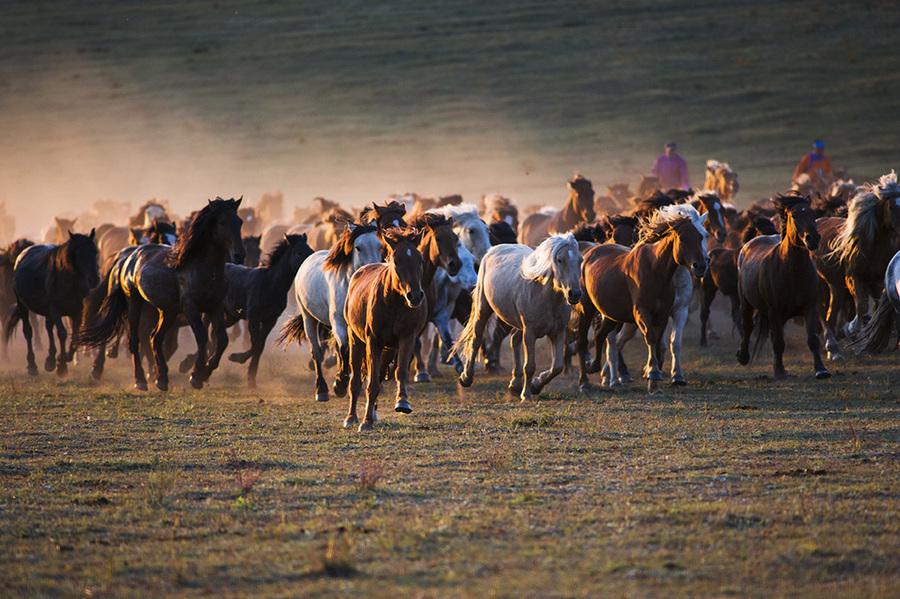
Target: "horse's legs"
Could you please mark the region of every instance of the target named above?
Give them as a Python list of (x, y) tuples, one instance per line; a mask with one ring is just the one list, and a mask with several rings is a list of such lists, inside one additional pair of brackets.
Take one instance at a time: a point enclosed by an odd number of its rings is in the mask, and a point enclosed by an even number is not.
[(269, 334), (276, 323), (276, 319), (269, 319), (263, 322), (257, 322), (253, 325), (248, 319), (247, 328), (251, 343), (251, 354), (250, 363), (248, 367), (248, 385), (251, 389), (256, 387), (256, 378), (259, 362), (262, 354)]
[(520, 397), (523, 402), (532, 399), (532, 383), (536, 369), (535, 343), (536, 339), (530, 329), (526, 328), (521, 332), (522, 340), (522, 346), (524, 346), (524, 382)]
[(222, 356), (227, 348), (229, 342), (228, 331), (224, 313), (221, 309), (212, 319), (214, 337), (216, 342), (214, 352), (210, 355), (205, 368), (203, 382), (207, 382), (213, 371), (218, 367)]
[(511, 352), (513, 360), (512, 377), (508, 386), (508, 391), (511, 395), (516, 396), (523, 392), (524, 382), (528, 379), (524, 379), (523, 368), (523, 350), (522, 346), (523, 336), (522, 330), (516, 328), (510, 337)]
[(196, 389), (202, 389), (206, 376), (207, 347), (209, 339), (208, 329), (200, 311), (196, 306), (190, 305), (183, 308), (184, 314), (194, 335), (197, 346), (197, 352), (195, 356), (193, 368), (190, 377), (190, 385)]
[(783, 360), (783, 355), (785, 347), (784, 332), (785, 322), (781, 319), (772, 319), (770, 331), (770, 335), (774, 357), (774, 376), (776, 380), (782, 380), (787, 378), (787, 373), (784, 367)]
[(702, 279), (701, 285), (702, 293), (702, 297), (700, 315), (700, 322), (701, 326), (700, 335), (700, 344), (702, 348), (708, 346), (707, 335), (712, 302), (715, 298), (718, 291), (711, 274), (708, 272)]
[[(367, 339), (365, 343), (365, 347), (368, 378), (366, 393), (366, 414), (363, 422), (360, 424), (358, 429), (360, 432), (374, 429), (375, 420), (374, 413), (378, 395), (381, 388), (381, 378), (379, 374), (381, 371), (381, 365), (382, 349), (376, 348), (372, 339)], [(410, 364), (407, 360), (407, 369)]]
[(818, 379), (825, 379), (830, 377), (830, 374), (822, 361), (820, 351), (820, 342), (818, 334), (820, 323), (818, 317), (818, 306), (814, 305), (812, 309), (808, 311), (806, 318), (807, 332), (807, 344), (813, 356), (815, 376)]
[[(347, 326), (343, 319), (342, 313), (339, 319), (334, 312), (331, 316), (332, 333), (336, 343), (336, 349), (338, 365), (338, 370), (335, 376), (332, 386), (334, 392), (337, 397), (342, 397), (346, 392), (351, 374), (348, 362), (349, 357), (348, 336)], [(325, 392), (327, 398), (327, 385), (325, 385)], [(318, 386), (317, 388), (317, 400), (318, 398)]]
[(146, 391), (148, 389), (147, 382), (142, 363), (140, 340), (141, 319), (143, 302), (136, 300), (133, 295), (129, 300), (128, 305), (129, 339), (129, 351), (132, 355), (135, 383), (135, 389)]
[(659, 366), (659, 358), (658, 354), (660, 338), (660, 329), (664, 329), (665, 323), (660, 327), (654, 321), (651, 315), (642, 310), (638, 310), (637, 317), (637, 324), (643, 335), (646, 344), (648, 348), (648, 358), (644, 373), (645, 376), (648, 380), (648, 393), (654, 394), (659, 392), (659, 381), (663, 379)]
[(740, 346), (737, 352), (737, 359), (740, 365), (748, 365), (751, 357), (749, 347), (754, 327), (754, 308), (747, 300), (742, 297), (740, 302), (742, 329), (742, 336)]
[(494, 317), (494, 326), (491, 330), (491, 334), (484, 340), (482, 351), (484, 355), (484, 368), (487, 373), (499, 374), (502, 368), (500, 362), (500, 352), (503, 344), (503, 340), (512, 333), (512, 328), (498, 318)]
[(395, 406), (395, 411), (407, 414), (411, 413), (412, 409), (408, 401), (408, 383), (410, 362), (412, 357), (414, 346), (420, 342), (420, 335), (411, 335), (400, 339), (396, 354), (396, 367), (395, 376), (397, 383), (397, 400)]
[(564, 365), (566, 341), (566, 331), (567, 327), (564, 327), (554, 335), (548, 336), (553, 350), (551, 365), (550, 369), (542, 372), (531, 382), (532, 388), (532, 393), (535, 395), (539, 394), (545, 386), (563, 371)]
[[(576, 338), (577, 345), (576, 352), (578, 357), (579, 371), (579, 387), (580, 391), (585, 392), (590, 391), (591, 386), (587, 371), (588, 339), (588, 331), (593, 321), (596, 314), (596, 309), (587, 294), (584, 294), (581, 305), (581, 313), (578, 318)], [(595, 346), (595, 352), (600, 352), (601, 348)]]
[(168, 368), (165, 353), (165, 339), (168, 332), (177, 319), (177, 314), (171, 313), (161, 312), (157, 325), (151, 335), (150, 340), (151, 345), (156, 367), (156, 385), (159, 390), (163, 391), (167, 391), (169, 382), (168, 373)]
[(825, 327), (826, 349), (829, 359), (834, 361), (843, 359), (836, 333), (839, 329), (839, 319), (845, 305), (850, 298), (850, 293), (846, 286), (842, 285), (828, 285), (828, 289), (830, 293), (825, 320)]
[(421, 335), (416, 335), (413, 353), (416, 365), (416, 373), (414, 377), (414, 382), (431, 382), (431, 379), (427, 369), (427, 365), (422, 357), (422, 346)]
[(310, 343), (311, 352), (315, 368), (316, 380), (315, 384), (316, 390), (316, 401), (321, 402), (327, 402), (329, 398), (328, 386), (324, 378), (323, 351), (319, 336), (319, 322), (309, 314), (304, 312), (304, 330), (307, 331), (307, 337)]
[(844, 328), (846, 335), (850, 338), (857, 333), (864, 325), (867, 317), (870, 312), (870, 307), (869, 296), (864, 283), (854, 276), (849, 276), (846, 280), (848, 284), (849, 291), (854, 301), (855, 309), (855, 317)]
[(56, 369), (57, 351), (56, 342), (54, 336), (54, 318), (49, 315), (45, 316), (45, 327), (48, 338), (48, 355), (45, 361), (45, 370), (49, 372)]
[(27, 373), (32, 376), (38, 375), (38, 368), (36, 364), (34, 349), (32, 344), (33, 338), (33, 329), (29, 311), (23, 307), (20, 302), (15, 309), (22, 314), (21, 319), (23, 330), (23, 334), (26, 340), (27, 352), (26, 356), (27, 362)]
[(676, 303), (673, 309), (672, 316), (672, 329), (670, 337), (670, 349), (672, 356), (672, 385), (681, 386), (686, 384), (682, 371), (681, 360), (681, 353), (683, 332), (687, 322), (689, 309), (688, 302), (683, 302), (682, 306), (677, 303), (680, 298), (676, 297)]
[(349, 408), (348, 413), (343, 425), (345, 429), (359, 423), (356, 413), (356, 409), (358, 398), (362, 388), (362, 374), (365, 357), (365, 352), (366, 348), (365, 344), (351, 333), (349, 337), (349, 354), (348, 358), (351, 375), (349, 387), (350, 389)]
[[(616, 378), (619, 383), (628, 383), (633, 382), (633, 378), (630, 374), (628, 367), (624, 360), (623, 353), (624, 346), (632, 339), (639, 330), (637, 324), (633, 323), (622, 323), (620, 327), (617, 331), (614, 338), (616, 362), (618, 373)], [(608, 361), (604, 368), (604, 373), (609, 367)], [(615, 386), (611, 379), (610, 386)]]
[(476, 310), (472, 311), (476, 313), (470, 315), (470, 319), (474, 318), (472, 333), (471, 346), (471, 352), (467, 351), (467, 355), (463, 371), (459, 377), (460, 384), (464, 387), (469, 387), (472, 383), (474, 375), (474, 367), (477, 356), (482, 343), (486, 326), (493, 312), (486, 298), (481, 298)]
[(430, 376), (433, 378), (441, 378), (442, 376), (438, 370), (437, 363), (439, 359), (440, 349), (442, 342), (442, 335), (436, 330), (435, 334), (432, 335), (430, 347), (428, 353), (427, 364), (426, 366)]

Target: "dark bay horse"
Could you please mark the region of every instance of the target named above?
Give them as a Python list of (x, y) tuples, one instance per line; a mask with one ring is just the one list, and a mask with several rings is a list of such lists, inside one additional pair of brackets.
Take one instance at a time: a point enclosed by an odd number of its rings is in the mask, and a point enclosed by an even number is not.
[(864, 352), (879, 353), (885, 350), (890, 343), (892, 334), (896, 334), (900, 340), (900, 293), (900, 251), (890, 261), (884, 275), (884, 289), (871, 318), (866, 324), (852, 339), (854, 348), (857, 355)]
[[(686, 276), (702, 276), (707, 269), (706, 232), (703, 228), (705, 216), (695, 219), (691, 216), (660, 210), (653, 214), (642, 228), (641, 239), (634, 248), (612, 244), (598, 245), (586, 252), (582, 269), (582, 282), (585, 293), (581, 303), (582, 313), (578, 327), (578, 353), (581, 372), (579, 382), (582, 391), (590, 388), (588, 373), (600, 371), (603, 363), (602, 350), (606, 343), (610, 387), (619, 385), (618, 369), (619, 363), (618, 349), (611, 336), (621, 324), (635, 323), (643, 334), (648, 350), (648, 359), (644, 373), (648, 381), (648, 392), (659, 393), (659, 383), (662, 379), (660, 357), (665, 330), (679, 294), (676, 274), (682, 266), (690, 271)], [(587, 364), (588, 330), (597, 314), (603, 316), (600, 325), (595, 327), (596, 355), (591, 365)]]
[(736, 357), (741, 365), (749, 364), (751, 357), (749, 343), (758, 318), (759, 334), (754, 354), (758, 352), (765, 339), (766, 331), (770, 332), (774, 356), (774, 374), (776, 379), (786, 379), (787, 373), (783, 364), (783, 355), (785, 347), (784, 326), (791, 318), (804, 317), (806, 325), (808, 346), (813, 356), (816, 379), (823, 379), (831, 376), (820, 359), (818, 275), (810, 253), (819, 246), (820, 238), (810, 198), (795, 192), (772, 198), (781, 221), (781, 236), (759, 236), (746, 243), (741, 250), (738, 259), (738, 285), (741, 307), (742, 341)]
[(591, 181), (576, 173), (574, 179), (568, 182), (570, 192), (565, 206), (554, 214), (536, 213), (530, 215), (524, 219), (518, 232), (519, 243), (533, 247), (538, 245), (552, 233), (566, 233), (572, 230), (581, 222), (593, 222), (596, 217), (594, 209), (594, 191)]
[[(221, 355), (228, 342), (225, 325), (223, 304), (227, 290), (225, 265), (229, 258), (238, 263), (243, 261), (244, 251), (241, 239), (241, 220), (237, 213), (241, 200), (216, 198), (199, 211), (172, 247), (165, 245), (139, 245), (127, 259), (119, 277), (109, 279), (106, 299), (93, 325), (84, 327), (79, 337), (85, 345), (100, 346), (114, 337), (126, 317), (129, 327), (129, 348), (133, 360), (136, 389), (147, 390), (147, 382), (141, 360), (139, 333), (143, 308), (148, 305), (158, 312), (158, 321), (150, 338), (157, 369), (157, 387), (161, 390), (168, 390), (168, 369), (164, 348), (164, 339), (180, 315), (184, 316), (192, 329), (197, 345), (197, 353), (190, 381), (193, 388), (200, 389), (218, 364), (216, 357)], [(205, 313), (212, 319), (218, 346), (211, 359), (207, 362), (208, 329), (202, 318)]]
[(20, 238), (10, 244), (0, 252), (0, 324), (3, 328), (3, 333), (0, 337), (2, 341), (2, 358), (8, 358), (8, 345), (5, 330), (7, 317), (16, 302), (14, 272), (15, 263), (20, 253), (26, 248), (35, 245), (33, 241), (24, 238)]
[[(99, 283), (98, 251), (95, 242), (95, 233), (93, 229), (89, 235), (68, 233), (70, 239), (61, 245), (42, 244), (29, 246), (20, 253), (15, 263), (14, 278), (16, 302), (7, 321), (5, 331), (7, 342), (14, 331), (16, 324), (21, 321), (27, 346), (27, 373), (34, 376), (38, 373), (32, 343), (32, 329), (29, 312), (45, 316), (49, 350), (44, 369), (50, 371), (56, 369), (58, 376), (63, 377), (67, 375), (67, 363), (73, 359), (75, 343), (66, 351), (66, 342), (68, 334), (62, 318), (67, 317), (71, 319), (73, 330), (77, 330), (81, 323), (84, 301), (91, 289)], [(53, 334), (55, 327), (59, 341), (59, 356)]]
[(345, 428), (357, 423), (356, 406), (362, 387), (363, 375), (368, 374), (366, 413), (359, 431), (374, 429), (376, 404), (381, 386), (381, 361), (383, 351), (392, 347), (396, 352), (397, 401), (394, 410), (403, 413), (411, 413), (407, 390), (409, 368), (416, 340), (424, 328), (427, 318), (427, 307), (421, 283), (425, 261), (417, 248), (420, 234), (412, 229), (386, 229), (382, 237), (389, 250), (386, 263), (369, 264), (356, 271), (350, 281), (344, 311), (350, 346), (349, 359), (351, 372), (349, 412), (344, 422)]

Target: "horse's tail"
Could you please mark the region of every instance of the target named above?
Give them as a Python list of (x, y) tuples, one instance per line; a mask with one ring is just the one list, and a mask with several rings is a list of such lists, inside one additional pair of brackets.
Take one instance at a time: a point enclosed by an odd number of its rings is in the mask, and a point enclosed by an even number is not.
[(113, 271), (108, 271), (101, 283), (92, 289), (85, 301), (83, 313), (83, 323), (80, 329), (73, 334), (73, 346), (86, 347), (100, 347), (118, 335), (123, 331), (128, 311), (128, 299), (123, 289), (117, 284), (110, 286), (110, 278)]
[(4, 323), (4, 341), (8, 344), (11, 340), (15, 332), (15, 330), (19, 322), (28, 317), (28, 312), (18, 301), (11, 309)]
[(862, 329), (854, 336), (852, 343), (855, 354), (859, 355), (864, 352), (871, 353), (879, 353), (885, 350), (889, 343), (895, 322), (896, 311), (887, 293), (883, 292), (871, 317)]
[(472, 303), (469, 316), (462, 331), (453, 346), (451, 354), (460, 357), (464, 364), (469, 364), (471, 360), (475, 359), (478, 349), (475, 345), (475, 329), (478, 321), (479, 311), (484, 298), (485, 272), (483, 268), (479, 270), (475, 288), (472, 294)]
[(757, 311), (756, 315), (754, 317), (754, 328), (758, 327), (758, 335), (751, 354), (751, 361), (755, 360), (758, 356), (762, 348), (769, 336), (770, 329), (768, 320)]
[(305, 334), (304, 323), (304, 319), (302, 313), (292, 317), (286, 321), (276, 342), (278, 345), (285, 344), (289, 344), (295, 341), (300, 345)]

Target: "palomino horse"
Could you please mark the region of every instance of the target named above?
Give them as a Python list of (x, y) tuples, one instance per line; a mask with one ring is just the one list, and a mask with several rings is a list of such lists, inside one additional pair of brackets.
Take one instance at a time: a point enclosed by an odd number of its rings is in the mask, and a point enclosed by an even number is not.
[(808, 346), (813, 356), (816, 379), (824, 379), (830, 376), (821, 359), (818, 332), (819, 325), (818, 274), (809, 253), (819, 247), (820, 237), (809, 197), (790, 193), (772, 199), (782, 221), (781, 236), (759, 236), (746, 243), (741, 250), (738, 259), (738, 287), (741, 305), (742, 327), (742, 338), (737, 357), (740, 364), (747, 365), (751, 359), (749, 344), (755, 324), (759, 320), (759, 334), (754, 352), (756, 355), (765, 339), (765, 332), (770, 331), (774, 357), (774, 375), (777, 380), (788, 377), (783, 364), (783, 355), (785, 347), (784, 326), (791, 318), (804, 317), (806, 324)]
[(476, 205), (464, 203), (457, 205), (451, 205), (433, 209), (429, 213), (440, 214), (449, 219), (453, 219), (453, 229), (461, 242), (475, 257), (476, 265), (480, 263), (486, 253), (491, 246), (488, 225), (479, 217)]
[[(67, 363), (73, 359), (75, 345), (74, 340), (67, 352), (66, 343), (68, 335), (63, 318), (70, 317), (74, 333), (81, 324), (84, 301), (92, 287), (99, 283), (98, 252), (94, 241), (95, 233), (93, 229), (89, 235), (68, 233), (69, 240), (60, 245), (43, 244), (30, 246), (21, 251), (16, 260), (14, 270), (14, 283), (16, 302), (11, 311), (5, 325), (6, 342), (10, 339), (17, 323), (21, 321), (27, 346), (27, 371), (29, 375), (37, 375), (38, 371), (35, 360), (32, 342), (33, 333), (29, 312), (45, 316), (49, 350), (44, 369), (51, 371), (56, 369), (58, 377), (65, 377), (67, 373)], [(54, 326), (59, 340), (59, 356), (53, 334)]]
[(731, 203), (733, 202), (734, 197), (740, 188), (737, 175), (727, 163), (714, 160), (708, 160), (706, 164), (706, 174), (704, 187), (704, 191), (711, 191), (716, 193), (721, 201)]
[[(675, 347), (675, 336), (680, 320), (674, 311), (676, 300), (685, 295), (690, 298), (691, 276), (702, 276), (707, 269), (706, 232), (703, 225), (707, 217), (701, 216), (689, 205), (665, 207), (654, 213), (642, 228), (640, 242), (633, 248), (612, 244), (599, 245), (586, 252), (582, 273), (585, 295), (581, 304), (583, 313), (578, 325), (578, 352), (581, 372), (579, 381), (582, 391), (590, 388), (588, 373), (600, 371), (603, 361), (601, 357), (603, 345), (620, 324), (635, 323), (643, 334), (648, 350), (648, 360), (644, 372), (650, 393), (659, 393), (659, 382), (662, 378), (659, 358), (667, 322), (671, 315), (677, 321), (673, 333), (673, 382), (683, 383), (680, 368), (680, 334)], [(609, 342), (607, 348), (610, 387), (621, 385), (618, 375), (619, 348), (615, 342)], [(596, 355), (591, 365), (587, 365), (587, 331), (598, 313), (603, 316), (600, 325), (595, 327)]]
[(900, 251), (890, 261), (886, 269), (884, 277), (884, 289), (871, 318), (858, 332), (853, 339), (854, 349), (857, 355), (865, 352), (879, 353), (885, 350), (890, 342), (893, 331), (900, 339), (900, 283)]
[[(197, 345), (197, 353), (190, 381), (193, 388), (200, 389), (218, 365), (218, 359), (228, 342), (223, 306), (228, 284), (223, 271), (229, 258), (238, 263), (243, 261), (244, 253), (241, 237), (241, 218), (236, 214), (242, 200), (216, 198), (199, 211), (174, 245), (139, 245), (127, 259), (119, 277), (109, 279), (107, 294), (96, 325), (84, 328), (79, 336), (84, 345), (101, 346), (115, 336), (123, 320), (127, 318), (129, 329), (129, 348), (134, 366), (135, 388), (146, 391), (147, 383), (140, 355), (140, 328), (142, 310), (148, 305), (158, 312), (158, 321), (150, 338), (157, 369), (156, 387), (164, 391), (168, 389), (168, 368), (164, 346), (165, 337), (181, 315), (185, 317), (193, 332)], [(218, 347), (207, 363), (208, 328), (203, 318), (204, 314), (210, 315)]]
[[(491, 315), (495, 314), (505, 324), (514, 329), (512, 339), (514, 365), (509, 390), (512, 394), (520, 394), (522, 401), (529, 400), (563, 370), (564, 349), (567, 326), (573, 306), (581, 300), (580, 271), (582, 256), (573, 234), (552, 234), (535, 249), (520, 245), (501, 245), (490, 248), (481, 264), (468, 321), (456, 344), (456, 351), (462, 355), (465, 368), (459, 379), (464, 388), (472, 384), (476, 357), (483, 340), (486, 326)], [(553, 347), (552, 367), (535, 378), (535, 340), (545, 336), (549, 338)], [(523, 379), (522, 349), (523, 343), (525, 352)]]
[(555, 214), (535, 213), (525, 218), (518, 233), (519, 243), (533, 247), (539, 244), (551, 234), (556, 233), (566, 233), (572, 230), (581, 222), (593, 222), (596, 217), (594, 209), (594, 190), (590, 181), (582, 176), (576, 173), (574, 179), (568, 182), (570, 192), (565, 206)]
[(225, 275), (228, 282), (228, 291), (224, 302), (226, 326), (232, 326), (240, 320), (246, 320), (250, 341), (250, 347), (247, 351), (229, 354), (229, 361), (243, 363), (249, 360), (247, 379), (249, 388), (255, 388), (259, 361), (269, 334), (286, 307), (288, 295), (297, 272), (304, 260), (313, 254), (305, 235), (286, 236), (261, 266), (254, 268), (228, 263), (225, 268)]
[(426, 323), (428, 307), (425, 303), (425, 293), (421, 284), (425, 260), (416, 247), (419, 243), (419, 233), (411, 229), (388, 229), (383, 234), (383, 239), (389, 250), (386, 263), (369, 264), (356, 271), (350, 281), (344, 311), (350, 343), (349, 359), (351, 372), (349, 412), (344, 422), (345, 429), (357, 423), (356, 406), (365, 372), (368, 376), (366, 412), (363, 422), (359, 426), (360, 431), (374, 429), (377, 398), (381, 387), (382, 353), (390, 347), (396, 351), (397, 400), (394, 411), (409, 414), (412, 410), (408, 401), (407, 386), (410, 363), (416, 341)]
[(299, 341), (304, 334), (309, 340), (316, 373), (316, 401), (324, 402), (329, 400), (328, 386), (324, 378), (324, 343), (321, 337), (322, 329), (329, 329), (337, 344), (339, 367), (333, 386), (336, 396), (343, 396), (349, 383), (350, 371), (347, 359), (349, 350), (346, 324), (343, 311), (350, 279), (355, 271), (367, 264), (381, 262), (382, 258), (381, 250), (382, 244), (377, 237), (375, 224), (366, 225), (349, 222), (335, 246), (329, 251), (318, 251), (303, 262), (294, 279), (294, 292), (300, 311), (283, 326), (280, 341)]
[(893, 172), (881, 177), (878, 184), (861, 186), (849, 205), (847, 218), (833, 217), (817, 219), (817, 226), (823, 240), (814, 256), (819, 275), (827, 282), (830, 296), (825, 316), (826, 336), (826, 348), (832, 357), (839, 357), (836, 338), (840, 316), (852, 298), (855, 307), (854, 316), (844, 331), (852, 336), (864, 325), (869, 313), (870, 298), (878, 297), (882, 289), (884, 272), (889, 261), (900, 247), (900, 186)]

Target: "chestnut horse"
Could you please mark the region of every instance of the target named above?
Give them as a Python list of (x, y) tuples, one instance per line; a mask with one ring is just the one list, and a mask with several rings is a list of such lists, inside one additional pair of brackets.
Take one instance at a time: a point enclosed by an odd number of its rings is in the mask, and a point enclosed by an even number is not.
[[(510, 393), (521, 395), (522, 401), (529, 400), (562, 371), (566, 330), (572, 307), (580, 301), (582, 294), (579, 278), (582, 255), (572, 233), (551, 235), (534, 250), (525, 246), (504, 244), (492, 247), (486, 255), (479, 270), (468, 321), (455, 346), (455, 351), (462, 354), (464, 369), (459, 379), (463, 387), (472, 385), (475, 360), (482, 343), (489, 318), (494, 314), (506, 325), (514, 329), (512, 339), (514, 366), (509, 388)], [(553, 347), (552, 367), (535, 378), (535, 340), (548, 336)], [(522, 349), (523, 342), (525, 351), (524, 376), (523, 380)]]
[(351, 374), (349, 411), (344, 423), (345, 429), (359, 422), (356, 413), (357, 401), (361, 391), (364, 374), (368, 374), (366, 413), (363, 422), (359, 424), (359, 431), (373, 430), (376, 419), (375, 412), (377, 399), (381, 386), (381, 367), (382, 353), (389, 348), (396, 349), (396, 362), (397, 400), (394, 411), (409, 414), (412, 410), (408, 400), (407, 389), (409, 368), (416, 341), (426, 323), (428, 309), (424, 291), (421, 284), (425, 260), (417, 248), (421, 235), (413, 229), (387, 229), (381, 236), (388, 248), (387, 263), (368, 264), (356, 271), (350, 281), (344, 311), (350, 345), (349, 356)]
[[(142, 311), (147, 305), (158, 312), (157, 324), (150, 338), (157, 369), (156, 387), (164, 391), (168, 389), (168, 372), (164, 344), (166, 335), (182, 314), (186, 318), (194, 334), (197, 351), (190, 383), (196, 389), (200, 389), (218, 365), (218, 359), (228, 342), (223, 304), (227, 290), (224, 266), (230, 257), (236, 263), (243, 262), (244, 252), (241, 237), (242, 221), (237, 213), (241, 200), (219, 198), (209, 202), (193, 219), (174, 245), (141, 245), (131, 252), (121, 270), (121, 276), (109, 279), (106, 296), (95, 324), (81, 328), (79, 340), (87, 346), (101, 346), (114, 337), (126, 317), (129, 327), (129, 348), (134, 365), (135, 388), (146, 391), (147, 382), (141, 360), (139, 337)], [(220, 348), (207, 362), (208, 327), (203, 319), (204, 313), (210, 317), (215, 328), (215, 338)]]
[(755, 325), (759, 320), (759, 334), (754, 352), (756, 355), (764, 341), (766, 332), (770, 332), (774, 356), (774, 374), (776, 379), (786, 379), (787, 373), (783, 364), (783, 355), (785, 347), (784, 326), (791, 318), (802, 317), (806, 320), (807, 344), (813, 356), (816, 379), (824, 379), (830, 376), (821, 359), (818, 334), (819, 322), (818, 275), (810, 254), (819, 246), (820, 237), (809, 197), (790, 192), (786, 195), (776, 196), (773, 201), (782, 223), (780, 236), (759, 236), (746, 243), (741, 250), (738, 259), (738, 290), (740, 298), (742, 322), (742, 338), (737, 357), (740, 364), (747, 365), (751, 359), (749, 344)]
[(565, 206), (554, 214), (538, 213), (531, 214), (523, 220), (518, 233), (519, 244), (535, 247), (550, 235), (554, 233), (566, 233), (573, 230), (580, 222), (593, 222), (596, 217), (594, 209), (594, 190), (590, 181), (582, 176), (576, 173), (574, 179), (568, 182), (570, 192)]
[[(641, 230), (641, 239), (634, 248), (611, 244), (598, 245), (586, 252), (582, 272), (585, 295), (581, 302), (582, 312), (578, 327), (578, 353), (581, 372), (579, 382), (582, 391), (591, 389), (587, 373), (600, 371), (603, 361), (600, 356), (608, 337), (623, 323), (635, 323), (642, 333), (648, 348), (648, 359), (644, 374), (649, 379), (648, 390), (651, 394), (659, 392), (659, 382), (662, 378), (659, 357), (666, 327), (680, 293), (675, 278), (681, 267), (685, 267), (689, 285), (691, 275), (701, 277), (707, 269), (706, 232), (703, 226), (706, 215), (697, 218), (674, 211), (678, 206), (663, 209), (653, 214)], [(609, 387), (618, 386), (619, 349), (614, 341), (607, 344), (607, 361), (610, 372)], [(587, 362), (588, 330), (598, 313), (603, 317), (595, 329), (596, 356), (589, 368)]]
[(706, 164), (706, 175), (704, 187), (704, 191), (711, 191), (716, 193), (723, 202), (733, 202), (734, 197), (740, 188), (737, 175), (727, 163), (714, 160), (708, 160)]

